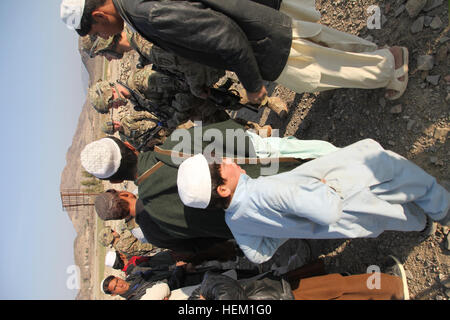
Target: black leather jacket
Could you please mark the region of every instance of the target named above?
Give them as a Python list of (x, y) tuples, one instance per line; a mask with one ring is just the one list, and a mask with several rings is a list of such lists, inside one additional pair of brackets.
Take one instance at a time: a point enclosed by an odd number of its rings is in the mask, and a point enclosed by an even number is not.
[(115, 6), (124, 20), (145, 38), (163, 49), (183, 57), (215, 68), (228, 70), (236, 73), (246, 90), (253, 92), (259, 91), (263, 84), (263, 80), (273, 81), (277, 79), (286, 64), (290, 51), (292, 39), (292, 18), (274, 9), (279, 9), (280, 0), (201, 0), (179, 1), (161, 0), (157, 1), (139, 0), (113, 0)]
[(188, 300), (199, 300), (201, 295), (207, 300), (295, 300), (289, 283), (282, 278), (273, 276), (272, 274), (262, 275), (248, 279), (235, 280), (227, 276), (209, 271), (205, 274), (201, 286), (194, 290)]

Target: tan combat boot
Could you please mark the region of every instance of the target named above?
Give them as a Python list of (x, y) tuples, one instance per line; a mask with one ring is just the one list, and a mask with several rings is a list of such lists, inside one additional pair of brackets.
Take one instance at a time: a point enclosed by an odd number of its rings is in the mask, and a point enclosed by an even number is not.
[(261, 126), (257, 123), (249, 121), (247, 121), (246, 127), (250, 129), (255, 131), (258, 135), (264, 138), (269, 137), (272, 135), (272, 127), (269, 125)]
[[(283, 119), (287, 116), (288, 112), (287, 103), (282, 100), (281, 98), (277, 97), (270, 97), (266, 96), (263, 101), (258, 105), (254, 105), (260, 108), (264, 107), (268, 107), (269, 108), (273, 111), (282, 119)], [(240, 102), (243, 104), (249, 104), (248, 99), (246, 95), (242, 97)]]
[(267, 97), (267, 102), (262, 104), (262, 106), (266, 106), (276, 113), (281, 119), (283, 119), (287, 117), (288, 111), (287, 104), (281, 98), (277, 97)]

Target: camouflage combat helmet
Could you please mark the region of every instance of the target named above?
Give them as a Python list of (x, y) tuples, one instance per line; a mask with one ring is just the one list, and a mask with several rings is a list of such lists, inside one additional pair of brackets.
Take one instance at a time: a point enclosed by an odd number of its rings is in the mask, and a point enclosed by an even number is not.
[(112, 36), (107, 39), (106, 40), (100, 37), (95, 37), (89, 36), (82, 37), (81, 42), (81, 49), (87, 53), (91, 58), (93, 58), (98, 55), (107, 53), (113, 55), (119, 59), (124, 55), (116, 52), (115, 49), (117, 44), (120, 39), (121, 35), (119, 33), (118, 35)]
[(113, 95), (112, 86), (114, 85), (108, 81), (99, 81), (91, 86), (88, 93), (92, 106), (100, 113), (105, 114), (109, 112), (109, 105), (112, 99)]
[(107, 122), (105, 122), (102, 127), (102, 131), (106, 134), (110, 135), (114, 134), (115, 130), (114, 131), (114, 126), (113, 122), (109, 121)]
[(113, 242), (114, 238), (114, 236), (112, 232), (113, 231), (110, 227), (106, 227), (102, 229), (99, 235), (99, 241), (103, 246), (107, 247)]

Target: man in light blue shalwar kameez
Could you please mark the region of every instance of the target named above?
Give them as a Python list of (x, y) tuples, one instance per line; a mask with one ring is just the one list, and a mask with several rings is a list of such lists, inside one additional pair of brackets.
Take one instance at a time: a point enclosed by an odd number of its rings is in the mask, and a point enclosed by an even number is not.
[[(243, 252), (253, 263), (261, 263), (270, 259), (278, 248), (289, 238), (316, 239), (374, 237), (387, 230), (406, 231), (422, 231), (426, 226), (426, 214), (433, 220), (448, 225), (449, 213), (450, 195), (435, 179), (413, 163), (393, 152), (385, 150), (376, 142), (370, 139), (366, 139), (304, 164), (290, 171), (276, 175), (252, 179), (236, 164), (225, 161), (220, 165), (220, 176), (225, 179), (224, 184), (217, 187), (218, 196), (230, 199), (225, 216), (226, 222)], [(178, 175), (178, 186), (180, 197), (186, 206), (207, 207), (211, 201), (211, 190), (214, 186), (211, 181), (210, 167), (205, 157), (201, 155), (197, 155), (185, 161), (180, 167)]]
[(270, 136), (272, 137), (262, 137), (251, 130), (248, 130), (244, 133), (249, 136), (256, 154), (258, 158), (277, 158), (290, 157), (300, 159), (314, 159), (335, 151), (339, 149), (327, 141), (317, 140), (300, 140), (292, 136), (282, 137)]

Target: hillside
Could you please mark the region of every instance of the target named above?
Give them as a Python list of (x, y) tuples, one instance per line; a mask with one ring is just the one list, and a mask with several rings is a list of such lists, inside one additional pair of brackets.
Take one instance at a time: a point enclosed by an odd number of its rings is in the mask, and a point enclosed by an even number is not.
[[(90, 142), (96, 140), (101, 133), (100, 128), (101, 115), (93, 109), (88, 101), (86, 101), (79, 116), (77, 128), (73, 138), (72, 143), (67, 152), (66, 157), (66, 165), (61, 175), (60, 191), (71, 189), (79, 189), (82, 178), (81, 174), (82, 170), (80, 162), (80, 153), (83, 147)], [(94, 232), (96, 216), (92, 208), (81, 208), (77, 211), (67, 211), (68, 215), (71, 220), (78, 235), (74, 242), (75, 264), (79, 266), (81, 272), (80, 279), (81, 287), (77, 299), (83, 300), (92, 298), (91, 287), (91, 269), (94, 263), (95, 258), (90, 253), (94, 252)], [(80, 55), (89, 75), (90, 83), (102, 77), (104, 60), (101, 58), (90, 59), (84, 55)]]

